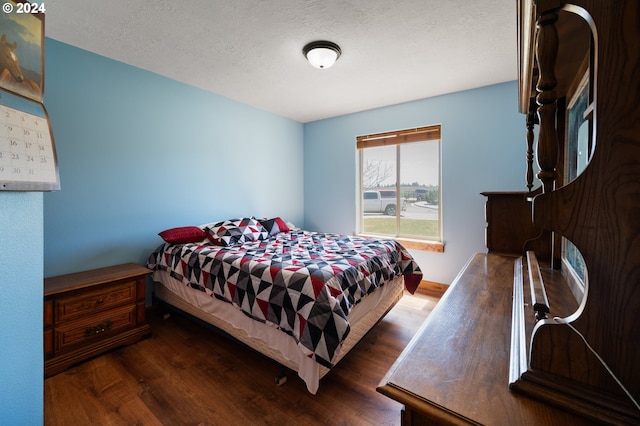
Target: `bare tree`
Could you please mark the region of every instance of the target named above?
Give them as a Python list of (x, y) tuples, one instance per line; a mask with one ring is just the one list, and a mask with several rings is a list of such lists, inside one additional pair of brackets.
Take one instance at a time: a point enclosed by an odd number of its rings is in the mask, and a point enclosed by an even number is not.
[(381, 184), (394, 175), (394, 169), (393, 165), (387, 162), (367, 160), (362, 174), (362, 183), (364, 190), (369, 190), (381, 186)]

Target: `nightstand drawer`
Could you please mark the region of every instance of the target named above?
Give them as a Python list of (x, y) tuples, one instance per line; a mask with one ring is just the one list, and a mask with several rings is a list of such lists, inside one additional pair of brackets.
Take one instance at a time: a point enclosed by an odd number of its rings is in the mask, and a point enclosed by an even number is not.
[(75, 345), (81, 343), (116, 333), (124, 329), (135, 325), (135, 319), (136, 305), (130, 305), (114, 309), (97, 315), (93, 315), (81, 321), (76, 321), (65, 326), (56, 327), (54, 330), (55, 350), (58, 351)]
[(57, 299), (55, 303), (55, 320), (56, 324), (73, 319), (78, 318), (125, 304), (135, 303), (136, 299), (136, 281), (127, 281), (118, 284), (107, 286), (97, 290), (87, 291), (75, 296), (63, 297)]

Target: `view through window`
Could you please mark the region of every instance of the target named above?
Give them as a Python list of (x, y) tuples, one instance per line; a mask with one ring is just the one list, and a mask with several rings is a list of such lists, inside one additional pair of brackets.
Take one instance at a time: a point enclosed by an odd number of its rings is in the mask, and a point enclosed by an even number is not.
[(360, 192), (359, 233), (442, 242), (440, 206), (440, 125), (431, 126), (357, 137), (357, 146), (359, 154)]

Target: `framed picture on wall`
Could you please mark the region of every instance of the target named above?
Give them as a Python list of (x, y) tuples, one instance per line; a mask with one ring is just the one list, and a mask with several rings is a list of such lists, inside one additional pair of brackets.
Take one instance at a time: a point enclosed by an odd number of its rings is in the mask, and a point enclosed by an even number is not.
[(44, 14), (44, 10), (39, 4), (4, 0), (2, 6), (3, 10), (0, 14), (0, 88), (39, 102), (43, 100), (44, 70)]

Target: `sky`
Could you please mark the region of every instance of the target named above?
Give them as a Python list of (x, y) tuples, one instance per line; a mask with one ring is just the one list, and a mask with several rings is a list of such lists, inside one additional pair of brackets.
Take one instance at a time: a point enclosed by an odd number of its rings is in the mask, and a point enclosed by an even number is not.
[[(403, 144), (400, 148), (401, 150), (400, 184), (411, 184), (416, 182), (420, 185), (426, 185), (439, 186), (439, 179), (440, 173), (439, 166), (440, 160), (439, 141), (431, 141), (427, 142)], [(390, 170), (389, 176), (380, 183), (381, 186), (392, 185), (396, 182), (395, 170), (397, 145), (372, 148), (368, 148), (364, 150), (363, 164), (374, 164), (378, 166), (381, 171)]]

